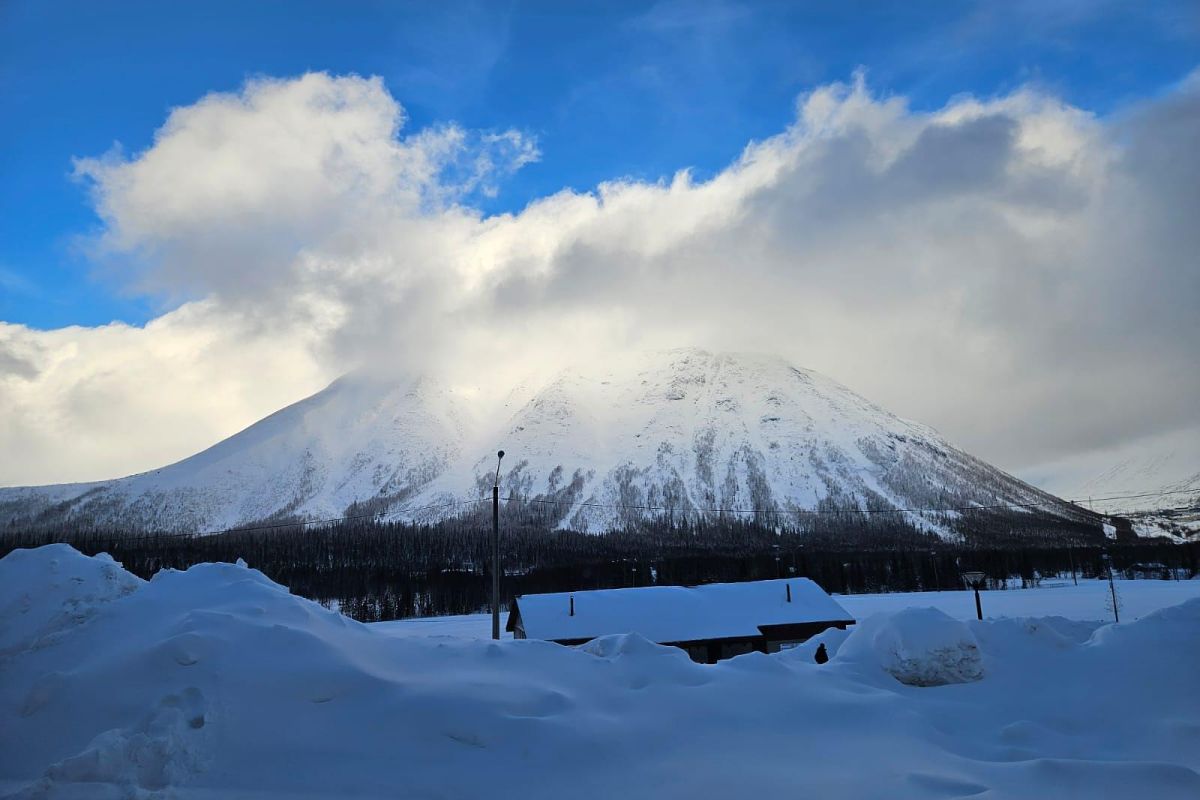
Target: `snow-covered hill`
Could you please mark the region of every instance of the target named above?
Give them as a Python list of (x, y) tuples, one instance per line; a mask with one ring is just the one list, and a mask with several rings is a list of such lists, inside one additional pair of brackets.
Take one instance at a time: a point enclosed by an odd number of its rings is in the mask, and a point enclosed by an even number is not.
[[(1200, 470), (1178, 477), (1163, 479), (1164, 470), (1157, 468), (1169, 466), (1160, 461), (1137, 460), (1122, 462), (1084, 485), (1079, 496), (1101, 497), (1100, 501), (1091, 501), (1095, 509), (1104, 513), (1122, 513), (1129, 518), (1135, 532), (1145, 536), (1169, 535), (1182, 541), (1194, 538), (1200, 531)], [(1137, 486), (1134, 491), (1116, 486)], [(1142, 471), (1143, 465), (1151, 468)]]
[[(362, 376), (348, 377), (195, 456), (159, 470), (108, 482), (0, 490), (0, 522), (38, 517), (49, 521), (71, 517), (178, 530), (211, 530), (272, 519), (322, 519), (350, 513), (387, 513), (391, 519), (434, 520), (470, 509), (461, 502), (489, 496), (497, 447), (507, 450), (501, 477), (502, 492), (545, 512), (557, 526), (602, 532), (643, 516), (743, 515), (753, 510), (762, 521), (787, 523), (813, 511), (923, 509), (1005, 504), (1035, 504), (1046, 514), (1076, 516), (1079, 511), (957, 449), (930, 428), (900, 419), (832, 381), (773, 356), (719, 353), (689, 349), (624, 356), (618, 363), (570, 368), (508, 407), (489, 426), (463, 397), (427, 378), (398, 385)], [(905, 513), (919, 527), (945, 531), (945, 515)]]
[(1076, 498), (1101, 513), (1121, 513), (1130, 518), (1135, 531), (1145, 535), (1169, 534), (1181, 539), (1200, 534), (1200, 426), (1193, 426), (1140, 439), (1126, 444), (1040, 467), (1034, 476), (1038, 483)]
[(467, 414), (449, 391), (427, 379), (401, 383), (383, 383), (366, 376), (339, 379), (319, 393), (283, 409), (197, 455), (160, 469), (112, 481), (0, 490), (0, 519), (84, 517), (95, 521), (171, 530), (209, 530), (275, 518), (296, 517), (309, 519), (340, 516), (355, 503), (363, 501), (398, 503), (417, 492), (461, 457)]

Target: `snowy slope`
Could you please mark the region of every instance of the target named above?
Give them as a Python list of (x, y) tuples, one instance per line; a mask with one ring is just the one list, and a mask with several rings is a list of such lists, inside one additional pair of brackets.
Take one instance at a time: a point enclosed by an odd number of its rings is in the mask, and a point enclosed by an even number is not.
[(1144, 534), (1171, 534), (1181, 538), (1200, 533), (1200, 425), (1145, 438), (1131, 443), (1040, 467), (1035, 472), (1039, 484), (1076, 498), (1090, 498), (1087, 503), (1101, 513), (1124, 513), (1131, 517), (1135, 530)]
[[(361, 377), (346, 378), (192, 458), (153, 472), (96, 484), (0, 490), (0, 519), (77, 519), (183, 530), (210, 530), (275, 518), (319, 519), (357, 512), (387, 512), (394, 518), (427, 521), (464, 511), (447, 504), (486, 496), (495, 467), (494, 446), (506, 449), (501, 491), (542, 512), (557, 526), (600, 532), (648, 515), (680, 519), (687, 515), (739, 514), (755, 509), (766, 522), (790, 522), (815, 509), (925, 509), (979, 505), (1040, 503), (1047, 513), (1069, 515), (1078, 511), (953, 447), (930, 428), (899, 419), (833, 381), (772, 356), (718, 353), (691, 349), (625, 355), (618, 363), (567, 369), (538, 390), (515, 389), (511, 416), (492, 428), (471, 422), (480, 415), (466, 401), (429, 379), (397, 385)], [(939, 524), (934, 515), (906, 514), (913, 523), (936, 531)]]
[(1086, 626), (1056, 618), (957, 622), (926, 611), (867, 619), (828, 644), (833, 659), (819, 667), (807, 646), (771, 656), (753, 653), (713, 665), (695, 664), (681, 651), (631, 635), (610, 636), (579, 649), (530, 640), (497, 642), (397, 636), (328, 611), (245, 567), (210, 563), (138, 581), (105, 558), (87, 558), (61, 544), (0, 558), (0, 625), (7, 647), (0, 659), (0, 794), (23, 798), (420, 798), (801, 797), (924, 800), (954, 797), (1023, 798), (1194, 798), (1200, 795), (1200, 694), (1195, 667), (1200, 661), (1200, 599), (1152, 613), (1132, 623)]
[(429, 379), (394, 384), (359, 376), (338, 380), (319, 393), (274, 414), (197, 455), (158, 470), (107, 482), (0, 490), (0, 518), (38, 513), (121, 523), (141, 527), (180, 530), (208, 530), (292, 515), (311, 519), (341, 516), (356, 503), (393, 503), (412, 494), (462, 456), (463, 433), (468, 427), (464, 410), (449, 392)]
[[(845, 508), (866, 509), (948, 508), (1003, 503), (1046, 503), (1048, 512), (1072, 513), (1053, 498), (953, 447), (932, 429), (896, 417), (835, 382), (773, 356), (719, 353), (690, 349), (625, 356), (620, 363), (565, 370), (512, 416), (495, 438), (508, 452), (501, 493), (540, 500), (559, 525), (584, 530), (606, 530), (648, 513), (677, 518), (722, 510), (734, 518), (751, 509), (775, 512), (778, 520), (789, 521), (805, 510)], [(466, 489), (488, 487), (495, 459), (486, 456), (465, 473), (449, 471), (421, 495), (421, 504), (454, 497)], [(909, 519), (922, 526), (934, 524), (911, 513)]]

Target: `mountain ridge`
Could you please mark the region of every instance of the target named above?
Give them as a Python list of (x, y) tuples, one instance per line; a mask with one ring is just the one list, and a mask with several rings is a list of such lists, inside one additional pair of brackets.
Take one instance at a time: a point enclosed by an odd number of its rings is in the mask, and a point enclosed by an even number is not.
[(472, 452), (493, 452), (491, 443), (510, 452), (500, 475), (503, 494), (540, 504), (553, 527), (599, 532), (633, 525), (648, 517), (706, 517), (751, 510), (778, 525), (789, 525), (814, 512), (867, 511), (897, 514), (915, 528), (953, 538), (954, 512), (909, 513), (903, 509), (947, 509), (998, 504), (1034, 507), (1050, 517), (1079, 520), (1084, 511), (1017, 479), (956, 448), (927, 426), (901, 419), (832, 380), (771, 355), (683, 349), (623, 355), (620, 361), (582, 364), (562, 370), (515, 407), (499, 426), (475, 422), (470, 402), (430, 377), (393, 381), (362, 374), (341, 377), (326, 388), (175, 464), (124, 478), (81, 484), (0, 489), (0, 525), (73, 520), (176, 531), (207, 531), (272, 520), (314, 521), (354, 513), (379, 513), (401, 521), (432, 522), (462, 513), (462, 501), (488, 496), (496, 465), (494, 454), (474, 459)]

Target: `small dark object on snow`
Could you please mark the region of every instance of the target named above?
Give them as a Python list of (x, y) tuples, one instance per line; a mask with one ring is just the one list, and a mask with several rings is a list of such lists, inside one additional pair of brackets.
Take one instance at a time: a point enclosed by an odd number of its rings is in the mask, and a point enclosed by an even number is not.
[(819, 664), (824, 664), (830, 660), (824, 643), (820, 643), (815, 654), (815, 661)]

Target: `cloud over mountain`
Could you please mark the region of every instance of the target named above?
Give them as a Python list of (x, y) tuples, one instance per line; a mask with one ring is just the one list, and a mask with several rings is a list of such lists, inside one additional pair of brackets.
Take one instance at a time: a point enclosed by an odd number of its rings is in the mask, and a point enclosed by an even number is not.
[(185, 455), (307, 393), (351, 366), (442, 372), (451, 383), (490, 389), (523, 374), (630, 347), (698, 346), (773, 351), (842, 381), (903, 415), (930, 423), (972, 452), (1012, 470), (1194, 423), (1200, 398), (1196, 211), (1200, 208), (1200, 78), (1195, 74), (1161, 97), (1102, 119), (1031, 87), (997, 98), (958, 97), (935, 111), (916, 110), (902, 97), (873, 96), (862, 76), (799, 97), (794, 121), (776, 136), (750, 144), (726, 169), (702, 181), (685, 170), (655, 183), (617, 178), (589, 192), (562, 190), (512, 214), (485, 215), (476, 200), (503, 188), (504, 177), (538, 156), (538, 142), (516, 130), (475, 132), (448, 125), (405, 133), (403, 109), (379, 80), (315, 73), (291, 80), (252, 80), (238, 94), (214, 94), (172, 112), (146, 151), (78, 160), (104, 227), (91, 244), (96, 260), (135, 290), (151, 292), (177, 306), (143, 328), (121, 325), (41, 331), (0, 323), (0, 451), (30, 453), (0, 467), (0, 484), (108, 477)]

